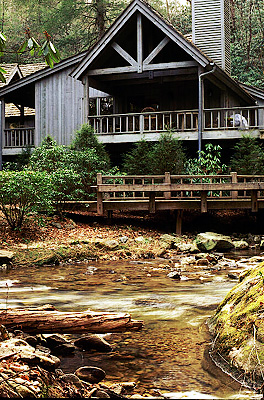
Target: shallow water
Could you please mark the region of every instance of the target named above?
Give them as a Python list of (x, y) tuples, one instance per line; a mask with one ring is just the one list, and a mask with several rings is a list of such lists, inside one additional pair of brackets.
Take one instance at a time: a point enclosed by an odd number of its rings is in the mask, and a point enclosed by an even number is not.
[(107, 339), (115, 349), (112, 353), (104, 354), (92, 352), (77, 353), (74, 357), (62, 359), (62, 367), (64, 371), (71, 372), (83, 365), (92, 365), (102, 367), (106, 372), (106, 382), (131, 381), (137, 382), (137, 392), (142, 394), (148, 392), (155, 396), (154, 388), (169, 398), (253, 398), (253, 393), (240, 389), (239, 385), (210, 364), (210, 374), (203, 369), (204, 361), (204, 350), (210, 339), (204, 323), (235, 283), (227, 279), (227, 271), (205, 272), (206, 281), (194, 280), (175, 281), (167, 277), (167, 272), (161, 269), (158, 261), (138, 262), (118, 261), (120, 262), (94, 262), (82, 264), (14, 270), (0, 273), (0, 298), (1, 308), (27, 306), (38, 306), (49, 303), (60, 310), (79, 311), (88, 309), (111, 312), (130, 312), (134, 319), (144, 320), (144, 329), (140, 332), (107, 335)]

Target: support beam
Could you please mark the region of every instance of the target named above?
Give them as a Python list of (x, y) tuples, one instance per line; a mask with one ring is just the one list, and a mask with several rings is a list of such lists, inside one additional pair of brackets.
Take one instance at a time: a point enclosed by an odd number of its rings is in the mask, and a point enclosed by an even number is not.
[(143, 62), (143, 64), (149, 64), (160, 52), (166, 45), (170, 40), (167, 36), (152, 50), (152, 51), (146, 58)]
[[(165, 172), (164, 184), (165, 183), (170, 185), (171, 183), (171, 177), (169, 172)], [(171, 192), (164, 192), (164, 197), (166, 200), (171, 199)]]
[(149, 212), (150, 214), (154, 214), (156, 210), (155, 205), (155, 192), (150, 192), (149, 195)]
[(177, 211), (176, 209), (176, 233), (177, 235), (181, 235), (182, 233), (182, 223), (183, 211), (182, 209), (178, 209)]
[(5, 120), (5, 102), (3, 97), (0, 101), (0, 171), (2, 171), (2, 158), (4, 142), (4, 138)]
[(126, 60), (131, 66), (137, 66), (137, 61), (135, 61), (133, 57), (128, 53), (119, 45), (115, 42), (112, 45), (112, 46), (120, 56)]
[[(237, 172), (232, 172), (230, 173), (231, 177), (231, 182), (234, 183), (238, 183)], [(231, 194), (232, 199), (237, 199), (238, 195), (238, 191), (232, 191)]]
[[(97, 214), (99, 215), (103, 215), (104, 212), (103, 207), (103, 193), (97, 190)], [(97, 176), (97, 185), (98, 185), (102, 184), (103, 180), (102, 179), (102, 173), (98, 173)]]
[(137, 16), (137, 61), (138, 67), (137, 72), (140, 73), (143, 71), (143, 44), (142, 25), (142, 17), (141, 13), (138, 13)]
[(201, 211), (202, 213), (206, 213), (208, 211), (207, 202), (207, 191), (201, 191)]
[(251, 211), (256, 213), (257, 211), (258, 213), (258, 191), (256, 190), (252, 190), (251, 193)]
[(82, 120), (83, 118), (83, 123), (88, 123), (89, 109), (89, 81), (88, 76), (85, 76), (82, 81), (83, 85), (83, 113)]

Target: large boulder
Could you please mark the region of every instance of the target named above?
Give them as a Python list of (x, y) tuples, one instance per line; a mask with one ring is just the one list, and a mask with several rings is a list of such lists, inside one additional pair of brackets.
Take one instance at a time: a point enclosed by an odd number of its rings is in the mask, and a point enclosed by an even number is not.
[(100, 368), (91, 366), (83, 366), (85, 367), (81, 367), (76, 370), (75, 373), (79, 379), (94, 384), (94, 383), (98, 383), (104, 379), (106, 374), (105, 375), (105, 371)]
[(228, 236), (223, 235), (211, 232), (204, 232), (206, 233), (201, 233), (196, 236), (195, 242), (199, 250), (208, 252), (213, 250), (222, 251), (226, 251), (230, 250), (234, 248), (234, 244), (232, 242), (231, 238)]
[(112, 347), (108, 342), (98, 335), (88, 335), (82, 337), (75, 340), (74, 345), (83, 350), (96, 350), (102, 352), (110, 352), (112, 351)]
[(216, 311), (216, 313), (207, 321), (210, 330), (214, 337), (211, 353), (215, 361), (221, 364), (224, 359), (225, 369), (229, 364), (231, 369), (227, 371), (247, 378), (249, 381), (254, 378), (255, 382), (247, 382), (256, 386), (263, 383), (262, 372), (262, 366), (264, 362), (264, 321), (263, 317), (264, 297), (264, 262), (256, 267), (247, 270), (242, 273), (239, 278), (240, 282), (229, 292)]
[(5, 250), (0, 250), (0, 265), (11, 263), (13, 258), (14, 258), (14, 252), (9, 251)]

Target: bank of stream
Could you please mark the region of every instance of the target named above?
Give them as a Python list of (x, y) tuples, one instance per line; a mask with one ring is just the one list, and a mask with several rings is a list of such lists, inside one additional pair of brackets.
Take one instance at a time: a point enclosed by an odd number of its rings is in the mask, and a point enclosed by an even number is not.
[(214, 366), (203, 353), (210, 342), (210, 337), (207, 331), (205, 321), (236, 282), (230, 278), (233, 272), (238, 273), (248, 265), (245, 259), (238, 263), (224, 259), (220, 265), (210, 269), (205, 266), (184, 272), (180, 280), (171, 279), (168, 275), (172, 266), (163, 260), (139, 261), (104, 261), (61, 265), (57, 266), (24, 268), (1, 272), (0, 282), (1, 286), (1, 308), (10, 307), (24, 307), (39, 306), (50, 303), (60, 310), (79, 311), (87, 309), (112, 312), (130, 312), (134, 319), (143, 319), (145, 324), (144, 329), (140, 332), (105, 335), (106, 340), (113, 346), (113, 353), (79, 352), (72, 356), (61, 358), (61, 368), (66, 372), (74, 372), (78, 367), (88, 365), (100, 367), (107, 373), (104, 383), (110, 386), (118, 382), (133, 381), (137, 384), (136, 388), (130, 395), (136, 394), (156, 396), (161, 394), (173, 398), (240, 398), (261, 398), (257, 395), (241, 386)]

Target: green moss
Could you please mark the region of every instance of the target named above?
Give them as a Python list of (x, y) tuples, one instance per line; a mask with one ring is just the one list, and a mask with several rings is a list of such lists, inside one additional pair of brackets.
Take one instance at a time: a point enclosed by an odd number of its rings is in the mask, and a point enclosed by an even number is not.
[(208, 322), (209, 328), (216, 338), (214, 342), (214, 351), (218, 351), (231, 361), (246, 371), (250, 371), (256, 369), (256, 375), (261, 372), (259, 363), (264, 362), (264, 323), (264, 319), (262, 323), (262, 316), (264, 316), (264, 262), (257, 267), (246, 271), (243, 275), (243, 279), (231, 290), (223, 301), (219, 306), (214, 316), (211, 317)]

